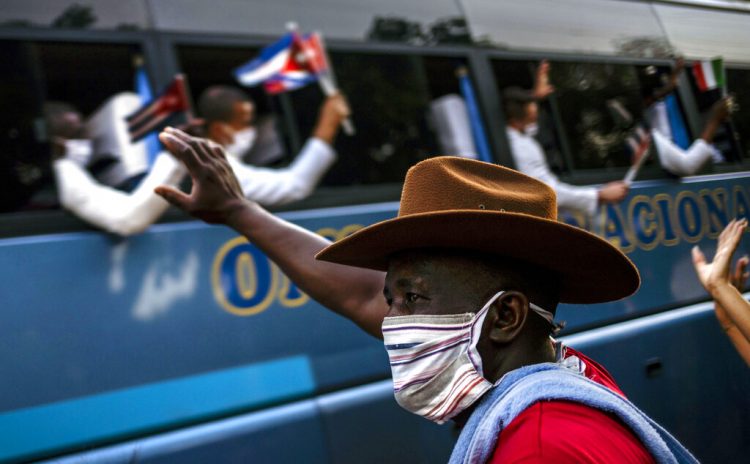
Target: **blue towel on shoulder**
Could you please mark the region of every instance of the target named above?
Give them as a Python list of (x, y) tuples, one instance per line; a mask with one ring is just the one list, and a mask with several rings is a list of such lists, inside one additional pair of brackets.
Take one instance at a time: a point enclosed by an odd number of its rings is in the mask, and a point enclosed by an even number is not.
[(670, 434), (625, 398), (571, 370), (558, 364), (542, 363), (516, 369), (503, 376), (498, 385), (488, 392), (478, 405), (461, 433), (450, 460), (450, 464), (483, 464), (490, 459), (495, 448), (499, 434), (510, 422), (527, 408), (537, 402), (547, 400), (560, 400), (576, 402), (614, 415), (630, 428), (658, 463), (698, 463), (694, 456)]

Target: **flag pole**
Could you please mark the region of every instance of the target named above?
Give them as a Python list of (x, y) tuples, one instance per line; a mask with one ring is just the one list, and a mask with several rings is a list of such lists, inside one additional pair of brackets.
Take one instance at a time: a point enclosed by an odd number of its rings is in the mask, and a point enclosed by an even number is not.
[[(319, 31), (312, 32), (317, 36), (320, 42), (320, 46), (326, 66), (326, 70), (321, 72), (317, 72), (317, 79), (323, 93), (328, 97), (338, 94), (339, 90), (336, 83), (335, 75), (328, 56), (323, 36)], [(356, 133), (354, 126), (350, 118), (348, 117), (342, 121), (342, 127), (345, 134), (352, 136)], [(294, 22), (289, 22), (286, 26), (289, 31), (294, 33), (298, 33), (298, 25)]]
[(188, 107), (186, 111), (188, 125), (195, 118), (193, 112), (193, 104), (187, 79), (187, 76), (183, 73), (178, 73), (175, 77), (180, 83), (181, 90), (185, 99), (188, 103)]
[[(325, 71), (319, 74), (318, 80), (325, 95), (330, 97), (339, 93), (334, 72), (328, 55), (323, 36), (318, 30), (313, 33), (317, 35), (321, 45), (321, 49), (324, 55), (324, 59), (327, 65)], [(348, 117), (342, 121), (342, 127), (345, 134), (352, 136), (356, 133), (356, 131), (350, 117)]]
[(724, 63), (723, 56), (720, 56), (713, 59), (715, 60), (719, 60), (720, 66), (719, 64), (720, 69), (721, 89), (721, 94), (723, 98), (728, 96), (728, 86), (726, 80), (726, 69)]
[(465, 66), (461, 66), (456, 69), (455, 73), (459, 83), (460, 91), (464, 99), (466, 106), (473, 140), (475, 145), (477, 158), (481, 161), (493, 163), (493, 160), (482, 121), (481, 115), (469, 74), (468, 70)]

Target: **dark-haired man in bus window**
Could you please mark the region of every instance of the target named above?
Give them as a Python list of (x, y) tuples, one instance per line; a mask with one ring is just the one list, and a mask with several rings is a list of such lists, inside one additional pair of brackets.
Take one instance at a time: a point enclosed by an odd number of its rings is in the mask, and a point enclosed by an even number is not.
[(229, 161), (247, 198), (259, 198), (259, 203), (272, 204), (279, 204), (301, 199), (308, 196), (336, 159), (332, 144), (342, 121), (348, 116), (349, 110), (345, 99), (340, 95), (327, 98), (321, 109), (318, 122), (312, 134), (292, 163), (284, 171), (285, 177), (272, 185), (262, 179), (263, 175), (274, 170), (255, 167), (244, 164), (242, 159), (252, 147), (257, 136), (257, 131), (254, 125), (254, 104), (247, 94), (238, 88), (230, 86), (213, 86), (206, 89), (199, 98), (198, 105), (200, 116), (204, 119), (207, 137), (223, 146), (229, 155)]
[(554, 90), (548, 80), (549, 66), (548, 61), (543, 61), (537, 71), (535, 89), (528, 90), (513, 86), (505, 89), (502, 94), (507, 126), (507, 134), (515, 166), (520, 171), (549, 185), (555, 190), (559, 207), (580, 211), (593, 218), (599, 204), (620, 202), (625, 198), (628, 192), (628, 186), (624, 182), (618, 181), (607, 183), (600, 187), (576, 186), (561, 182), (550, 169), (541, 146), (534, 137), (538, 116), (538, 102), (550, 95)]

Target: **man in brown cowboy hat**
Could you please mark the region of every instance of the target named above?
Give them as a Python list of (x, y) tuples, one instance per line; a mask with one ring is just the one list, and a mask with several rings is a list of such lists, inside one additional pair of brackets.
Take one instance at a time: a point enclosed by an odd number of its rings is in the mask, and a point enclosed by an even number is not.
[(518, 172), (495, 165), (454, 157), (433, 158), (415, 165), (406, 176), (398, 217), (365, 228), (335, 244), (275, 217), (244, 198), (220, 147), (169, 128), (160, 139), (189, 168), (194, 182), (190, 196), (167, 186), (156, 190), (171, 203), (208, 222), (228, 224), (266, 252), (302, 289), (326, 306), (353, 320), (369, 333), (383, 337), (391, 365), (396, 399), (403, 408), (439, 423), (452, 419), (464, 426), (451, 458), (451, 463), (518, 462), (696, 462), (676, 440), (626, 400), (607, 372), (591, 359), (550, 339), (557, 302), (594, 303), (627, 297), (639, 287), (639, 276), (633, 264), (615, 247), (588, 232), (556, 222), (555, 193), (544, 184)]

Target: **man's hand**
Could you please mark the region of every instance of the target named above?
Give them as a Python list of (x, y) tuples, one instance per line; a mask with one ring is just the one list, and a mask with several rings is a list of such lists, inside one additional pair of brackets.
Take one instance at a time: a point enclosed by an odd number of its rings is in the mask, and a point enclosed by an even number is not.
[(730, 97), (727, 96), (722, 98), (713, 104), (710, 110), (709, 118), (712, 120), (715, 120), (720, 123), (725, 121), (730, 117), (732, 104)]
[(635, 149), (632, 156), (632, 161), (631, 165), (637, 165), (646, 154), (647, 154), (651, 144), (651, 137), (650, 133), (646, 133), (642, 141), (638, 145)]
[(340, 125), (346, 118), (350, 116), (351, 112), (347, 102), (343, 95), (337, 94), (326, 98), (320, 110), (317, 124), (313, 132), (313, 136), (325, 142), (330, 145), (332, 145)]
[[(744, 256), (737, 261), (734, 272), (730, 277), (730, 284), (734, 287), (741, 293), (743, 292), (750, 273), (746, 272), (747, 267), (750, 260), (749, 256)], [(715, 302), (714, 308), (717, 319), (724, 330), (727, 331), (734, 327), (735, 325), (725, 308), (717, 302)]]
[(169, 186), (159, 186), (154, 190), (171, 204), (208, 223), (220, 223), (229, 225), (236, 213), (246, 208), (249, 203), (245, 198), (233, 171), (228, 163), (223, 149), (217, 144), (205, 139), (193, 137), (178, 129), (168, 128), (159, 135), (160, 140), (174, 156), (185, 164), (192, 179), (192, 188), (189, 195)]
[(549, 83), (549, 75), (550, 65), (547, 60), (542, 60), (536, 71), (535, 83), (533, 91), (534, 95), (538, 100), (542, 100), (547, 97), (555, 91), (555, 88)]
[(709, 263), (697, 245), (692, 250), (692, 257), (694, 266), (699, 279), (704, 288), (712, 294), (721, 287), (733, 285), (740, 291), (744, 283), (747, 278), (746, 270), (748, 258), (744, 256), (738, 263), (734, 275), (730, 275), (730, 262), (747, 226), (747, 219), (737, 220), (735, 219), (728, 224), (719, 237), (716, 253), (713, 262)]
[(190, 135), (196, 137), (206, 137), (206, 123), (205, 119), (201, 118), (197, 118), (193, 117), (183, 124), (177, 126), (177, 129)]
[[(750, 274), (746, 271), (750, 258), (744, 256), (737, 261), (734, 273), (729, 273), (731, 258), (738, 245), (747, 223), (746, 220), (739, 221), (735, 220), (729, 223), (720, 236), (716, 254), (713, 263), (707, 263), (704, 254), (697, 245), (692, 250), (692, 258), (695, 269), (701, 283), (712, 295), (723, 285), (734, 287), (741, 293)], [(716, 299), (714, 307), (716, 317), (723, 329), (728, 332), (736, 326), (732, 318), (722, 304)]]
[(622, 201), (627, 195), (629, 191), (629, 187), (628, 184), (622, 181), (615, 181), (606, 184), (599, 189), (598, 194), (598, 199), (600, 203), (616, 203)]

